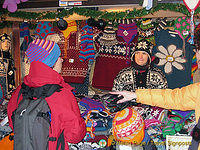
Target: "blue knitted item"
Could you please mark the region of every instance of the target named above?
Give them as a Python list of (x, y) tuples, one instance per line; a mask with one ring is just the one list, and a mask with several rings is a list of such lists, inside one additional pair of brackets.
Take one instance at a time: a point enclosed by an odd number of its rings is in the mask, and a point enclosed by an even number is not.
[(79, 104), (83, 107), (85, 107), (86, 111), (81, 114), (82, 117), (86, 115), (87, 115), (87, 113), (91, 110), (96, 110), (101, 111), (105, 110), (105, 108), (103, 104), (92, 99), (86, 97), (82, 98), (79, 102)]
[(95, 52), (93, 42), (93, 34), (92, 27), (87, 25), (82, 28), (81, 37), (81, 44), (79, 56), (79, 60), (83, 62), (84, 61), (89, 60), (89, 61), (93, 60), (95, 56)]
[(5, 98), (3, 88), (1, 84), (0, 85), (0, 104), (2, 104), (5, 99), (3, 98)]
[(23, 22), (20, 27), (20, 37), (24, 38), (30, 36), (29, 25), (29, 23), (25, 22)]
[(37, 61), (43, 62), (45, 64), (50, 67), (53, 67), (57, 60), (60, 56), (61, 52), (59, 47), (55, 42), (41, 39), (37, 39), (35, 40), (29, 44), (27, 51), (26, 49), (26, 54), (30, 61), (30, 62)]
[(36, 30), (35, 28), (34, 34), (38, 36), (38, 37), (42, 39), (47, 39), (45, 38), (49, 35), (55, 34), (55, 32), (53, 28), (53, 24), (52, 26), (51, 22), (47, 21), (40, 21), (37, 25)]

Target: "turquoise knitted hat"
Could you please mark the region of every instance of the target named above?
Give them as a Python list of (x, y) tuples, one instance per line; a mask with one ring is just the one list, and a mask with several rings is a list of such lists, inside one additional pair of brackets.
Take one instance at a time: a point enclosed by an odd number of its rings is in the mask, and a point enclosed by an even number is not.
[(57, 60), (60, 56), (61, 52), (59, 46), (55, 42), (47, 40), (41, 39), (37, 39), (35, 40), (29, 44), (28, 48), (26, 52), (27, 57), (29, 58), (30, 62), (37, 61), (43, 62), (45, 64), (50, 67), (53, 67)]

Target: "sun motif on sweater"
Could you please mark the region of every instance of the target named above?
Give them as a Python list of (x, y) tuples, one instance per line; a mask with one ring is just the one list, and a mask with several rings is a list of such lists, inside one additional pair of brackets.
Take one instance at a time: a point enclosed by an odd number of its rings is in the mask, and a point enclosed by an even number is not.
[(167, 49), (163, 46), (162, 45), (158, 46), (158, 51), (160, 51), (155, 54), (155, 57), (156, 55), (159, 59), (159, 63), (156, 65), (160, 66), (164, 65), (164, 69), (165, 73), (167, 73), (168, 74), (173, 72), (173, 65), (176, 69), (180, 70), (184, 70), (183, 62), (184, 63), (186, 63), (186, 59), (182, 57), (183, 51), (181, 49), (177, 49), (176, 45), (172, 45), (174, 44), (170, 45), (169, 45)]

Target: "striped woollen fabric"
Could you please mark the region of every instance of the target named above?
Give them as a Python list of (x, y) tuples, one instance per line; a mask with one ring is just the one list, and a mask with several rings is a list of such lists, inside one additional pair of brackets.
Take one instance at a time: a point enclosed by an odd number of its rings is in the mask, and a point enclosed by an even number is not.
[(42, 39), (37, 39), (35, 40), (29, 44), (28, 48), (26, 52), (27, 57), (29, 58), (30, 62), (37, 61), (43, 62), (45, 64), (50, 67), (53, 67), (54, 63), (55, 64), (61, 53), (59, 46), (55, 42)]
[(82, 28), (81, 39), (80, 51), (79, 56), (79, 60), (83, 62), (84, 61), (89, 60), (89, 61), (93, 60), (95, 56), (95, 52), (93, 42), (93, 31), (91, 26), (85, 25), (87, 26), (85, 26)]

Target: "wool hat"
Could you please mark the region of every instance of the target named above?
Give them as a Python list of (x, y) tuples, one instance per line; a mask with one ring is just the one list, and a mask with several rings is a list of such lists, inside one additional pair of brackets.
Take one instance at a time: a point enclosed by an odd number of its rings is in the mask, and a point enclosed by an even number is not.
[(114, 45), (118, 42), (116, 38), (116, 31), (114, 29), (113, 25), (111, 21), (109, 21), (107, 26), (105, 27), (104, 32), (103, 30), (101, 37), (100, 35), (99, 41), (101, 45), (110, 46)]
[(45, 64), (50, 67), (51, 67), (55, 64), (57, 60), (60, 56), (61, 52), (59, 46), (55, 42), (42, 39), (37, 39), (35, 40), (29, 44), (27, 51), (26, 49), (26, 54), (30, 61), (30, 62), (37, 61), (43, 62)]
[(155, 45), (155, 40), (154, 33), (155, 27), (153, 23), (152, 24), (152, 19), (150, 18), (146, 18), (144, 19), (143, 17), (141, 24), (139, 25), (138, 32), (138, 40), (140, 41), (141, 39), (145, 39)]
[(9, 35), (5, 33), (1, 35), (0, 36), (0, 41), (8, 40), (11, 41), (11, 39)]
[(156, 28), (157, 32), (158, 31), (165, 29), (167, 26), (167, 17), (163, 17), (165, 18), (158, 18), (156, 21), (158, 22), (158, 26)]
[[(61, 30), (61, 32), (62, 32), (64, 36), (66, 41), (69, 40), (70, 36), (73, 32), (77, 32), (77, 24), (75, 20), (67, 20), (63, 19), (67, 22), (68, 25), (66, 29), (65, 30)], [(65, 58), (66, 60), (67, 56), (67, 50), (68, 52), (67, 46), (68, 48), (67, 42), (65, 42), (65, 46), (63, 54), (63, 58)]]
[(134, 54), (133, 52), (132, 58), (133, 60), (133, 57), (137, 51), (143, 51), (147, 53), (149, 57), (151, 63), (152, 46), (152, 44), (145, 39), (143, 39), (139, 41), (138, 42), (135, 47)]
[(20, 37), (25, 38), (23, 37), (30, 36), (29, 25), (29, 23), (27, 22), (23, 22), (20, 26)]
[(71, 32), (76, 32), (77, 30), (77, 25), (76, 21), (72, 20), (64, 20), (67, 22), (68, 26), (65, 30), (61, 30), (61, 31), (64, 35), (64, 36), (67, 40), (70, 36)]
[(194, 40), (194, 43), (196, 47), (197, 50), (200, 50), (200, 23), (196, 26), (194, 36), (195, 34), (194, 38), (195, 36)]
[(132, 22), (134, 23), (128, 24), (119, 24), (118, 26), (117, 35), (121, 37), (125, 40), (125, 42), (129, 44), (134, 38), (137, 34), (137, 27), (136, 23)]
[(139, 113), (132, 108), (133, 107), (129, 107), (124, 109), (123, 110), (116, 113), (114, 118), (113, 121), (113, 135), (116, 141), (120, 141), (122, 142), (136, 144), (140, 144), (142, 141), (144, 137), (144, 129), (145, 125), (143, 120)]
[(79, 101), (79, 105), (81, 112), (82, 110), (81, 115), (82, 116), (83, 116), (87, 115), (90, 110), (96, 110), (101, 111), (105, 110), (105, 108), (103, 104), (92, 99), (85, 97), (84, 97)]
[(35, 28), (34, 35), (35, 33), (38, 37), (39, 35), (39, 38), (44, 39), (46, 39), (47, 36), (53, 34), (55, 34), (55, 32), (51, 23), (52, 22), (46, 21), (40, 21), (37, 25), (36, 30)]
[(175, 25), (174, 29), (178, 34), (181, 38), (181, 39), (185, 39), (189, 36), (190, 30), (190, 18), (188, 17), (182, 16), (184, 17), (178, 17), (175, 21)]
[(115, 22), (119, 24), (131, 24), (138, 21), (136, 20), (138, 19), (116, 19)]
[(30, 32), (29, 29), (29, 23), (27, 22), (23, 22), (20, 26), (20, 37), (27, 41), (28, 44), (29, 41)]

